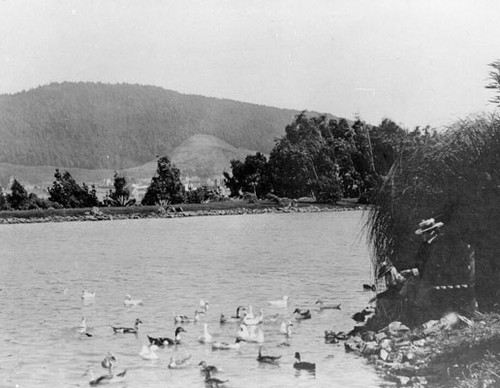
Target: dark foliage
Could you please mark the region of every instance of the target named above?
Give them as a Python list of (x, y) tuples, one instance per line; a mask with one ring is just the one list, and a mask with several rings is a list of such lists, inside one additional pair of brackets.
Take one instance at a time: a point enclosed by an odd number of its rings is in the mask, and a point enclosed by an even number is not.
[(225, 184), (230, 190), (232, 197), (237, 197), (245, 192), (250, 192), (254, 194), (259, 198), (263, 198), (272, 188), (269, 168), (266, 157), (258, 151), (255, 155), (249, 155), (246, 157), (244, 162), (237, 160), (232, 160), (231, 165), (232, 173), (224, 172)]
[(142, 205), (165, 205), (171, 203), (180, 203), (184, 202), (185, 195), (185, 191), (180, 178), (180, 172), (178, 168), (174, 166), (166, 155), (158, 159), (156, 175), (153, 177), (142, 201)]
[(9, 205), (12, 209), (23, 209), (25, 205), (28, 201), (28, 194), (26, 190), (22, 184), (15, 179), (14, 178), (11, 188), (11, 193), (7, 195), (7, 201)]
[(56, 169), (54, 174), (55, 180), (52, 186), (48, 188), (49, 196), (49, 201), (60, 204), (63, 208), (77, 208), (99, 206), (99, 202), (97, 198), (95, 187), (89, 188), (84, 182), (81, 187), (76, 182), (68, 171), (65, 171), (62, 175), (58, 169)]
[(476, 253), (476, 289), (480, 306), (486, 307), (498, 300), (499, 291), (498, 280), (500, 273), (500, 241), (497, 236), (500, 225), (500, 134), (500, 120), (498, 116), (490, 116), (461, 121), (444, 132), (438, 134), (425, 132), (420, 136), (410, 133), (399, 152), (395, 165), (391, 168), (370, 215), (368, 225), (375, 256), (375, 265), (388, 258), (397, 265), (404, 267), (411, 265), (419, 241), (414, 232), (420, 220), (432, 217), (445, 223), (446, 232), (458, 235), (473, 247)]

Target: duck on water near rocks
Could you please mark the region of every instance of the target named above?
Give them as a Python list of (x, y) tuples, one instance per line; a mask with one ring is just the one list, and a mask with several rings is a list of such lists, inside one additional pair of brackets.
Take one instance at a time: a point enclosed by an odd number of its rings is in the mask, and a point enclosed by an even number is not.
[(212, 342), (212, 350), (239, 350), (241, 346), (241, 342), (246, 341), (240, 338), (236, 338), (235, 343), (231, 344), (230, 344), (226, 342), (222, 342), (216, 341), (218, 342)]
[(91, 376), (92, 380), (89, 383), (90, 386), (95, 386), (108, 384), (113, 383), (122, 382), (125, 377), (127, 371), (125, 368), (122, 372), (115, 374), (109, 374), (101, 376), (97, 378), (92, 378)]
[(287, 337), (291, 337), (292, 335), (292, 331), (293, 323), (290, 321), (286, 321), (288, 322), (282, 322), (281, 326), (280, 327), (280, 333), (285, 334)]
[(301, 361), (301, 357), (299, 352), (296, 352), (295, 355), (295, 361), (293, 365), (294, 368), (300, 370), (305, 370), (314, 371), (316, 367), (316, 364), (314, 363), (307, 362)]
[(309, 309), (305, 311), (300, 310), (302, 309), (296, 308), (293, 313), (293, 314), (297, 314), (296, 317), (297, 320), (300, 320), (311, 319), (311, 314)]
[(133, 328), (127, 327), (117, 327), (111, 326), (115, 334), (118, 333), (130, 333), (134, 334), (138, 333), (139, 328), (139, 324), (140, 324), (144, 323), (139, 319), (137, 318), (135, 321), (134, 327)]
[(283, 299), (279, 300), (268, 301), (268, 304), (274, 307), (287, 307), (288, 305), (288, 296), (283, 296)]
[(376, 285), (374, 284), (363, 284), (363, 289), (366, 290), (370, 290), (375, 292), (376, 290)]
[(196, 310), (193, 317), (188, 317), (187, 315), (175, 314), (174, 312), (174, 322), (177, 323), (183, 323), (198, 322), (200, 313), (198, 310)]
[(217, 367), (213, 365), (209, 365), (204, 361), (203, 360), (197, 365), (201, 367), (201, 369), (200, 367), (201, 372), (209, 371), (211, 373), (215, 373), (219, 371)]
[(371, 314), (374, 312), (371, 310), (366, 308), (359, 312), (353, 314), (351, 318), (357, 322), (364, 322), (366, 316)]
[(204, 330), (203, 334), (199, 337), (198, 336), (198, 341), (201, 343), (208, 343), (212, 342), (212, 334), (211, 336), (208, 332), (208, 324), (206, 323), (204, 323)]
[(242, 312), (246, 312), (246, 308), (243, 306), (238, 306), (236, 310), (236, 314), (235, 316), (227, 317), (223, 314), (221, 313), (220, 319), (220, 323), (240, 322), (243, 318)]
[(124, 305), (128, 307), (143, 305), (143, 301), (139, 299), (132, 299), (130, 295), (128, 295), (127, 293), (126, 298), (124, 301)]
[(108, 369), (110, 373), (112, 369), (116, 363), (116, 359), (113, 353), (109, 352), (108, 351), (105, 357), (101, 362), (101, 366), (106, 369)]
[(211, 373), (208, 369), (204, 371), (205, 375), (205, 386), (212, 388), (217, 388), (221, 386), (223, 384), (229, 381), (230, 380), (219, 380), (221, 379), (211, 377)]
[(262, 355), (261, 350), (262, 352), (262, 346), (260, 346), (257, 358), (257, 361), (262, 362), (260, 363), (276, 364), (278, 363), (278, 360), (282, 357), (280, 356), (276, 356)]
[(174, 357), (176, 356), (171, 357), (170, 362), (168, 365), (168, 368), (173, 369), (179, 369), (187, 367), (190, 365), (192, 356), (189, 353), (187, 356), (181, 357)]
[(318, 299), (315, 304), (319, 305), (319, 310), (332, 309), (341, 309), (341, 303), (334, 303), (336, 304), (330, 303), (326, 303), (324, 302), (320, 299)]
[(145, 360), (154, 360), (158, 359), (158, 355), (156, 353), (157, 349), (158, 351), (158, 346), (153, 344), (149, 345), (143, 345), (141, 351), (139, 352), (139, 356)]
[(148, 341), (149, 339), (150, 344), (159, 346), (161, 347), (166, 345), (170, 346), (180, 344), (181, 340), (181, 335), (180, 333), (184, 332), (188, 332), (185, 330), (180, 326), (175, 329), (174, 335), (174, 339), (169, 338), (165, 337), (156, 337), (158, 338), (148, 336), (147, 334)]

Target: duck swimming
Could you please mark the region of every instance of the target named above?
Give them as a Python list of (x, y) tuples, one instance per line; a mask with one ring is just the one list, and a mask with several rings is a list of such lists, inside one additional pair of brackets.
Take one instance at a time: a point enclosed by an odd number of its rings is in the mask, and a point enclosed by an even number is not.
[(315, 304), (319, 305), (319, 310), (332, 309), (341, 309), (341, 303), (331, 304), (333, 303), (328, 304), (323, 302), (322, 300), (318, 299)]
[(134, 334), (138, 333), (139, 324), (143, 323), (141, 320), (137, 318), (135, 321), (134, 327), (133, 328), (125, 327), (116, 327), (112, 326), (112, 328), (115, 334), (118, 333), (130, 333)]
[(280, 333), (285, 334), (287, 337), (291, 337), (292, 335), (292, 331), (293, 323), (290, 321), (286, 321), (288, 322), (282, 322), (281, 326), (280, 327)]
[(242, 312), (246, 312), (246, 308), (243, 306), (238, 306), (236, 310), (236, 314), (235, 316), (227, 317), (223, 315), (225, 314), (221, 314), (220, 321), (220, 323), (240, 322), (243, 319)]
[(213, 365), (209, 365), (204, 361), (199, 361), (201, 362), (197, 365), (201, 367), (201, 369), (200, 367), (201, 372), (209, 371), (211, 373), (215, 373), (219, 371), (217, 367)]
[(190, 354), (186, 356), (181, 358), (171, 357), (170, 363), (168, 364), (168, 368), (173, 369), (179, 369), (184, 368), (190, 365), (191, 361), (191, 356)]
[(207, 370), (204, 371), (205, 375), (205, 386), (213, 388), (217, 388), (221, 386), (220, 385), (225, 383), (229, 381), (230, 380), (223, 380), (225, 381), (215, 378), (211, 377), (211, 372)]
[(153, 344), (151, 345), (143, 345), (141, 350), (139, 354), (140, 357), (146, 360), (154, 360), (158, 359), (158, 355), (156, 353), (157, 349), (158, 351), (158, 346)]
[(307, 370), (311, 371), (315, 370), (316, 366), (316, 364), (315, 363), (305, 362), (301, 361), (301, 358), (299, 352), (296, 352), (295, 355), (295, 361), (293, 365), (294, 368), (296, 369), (303, 370)]
[(243, 340), (247, 342), (264, 343), (264, 335), (263, 331), (259, 329), (257, 331), (256, 326), (251, 326), (247, 327), (245, 324), (241, 324), (238, 332), (236, 336), (236, 338)]
[(208, 311), (209, 307), (209, 302), (207, 300), (201, 299), (199, 304), (201, 309), (202, 314), (203, 313), (206, 313)]
[(198, 322), (199, 320), (199, 318), (200, 312), (196, 310), (194, 314), (194, 317), (189, 317), (185, 315), (175, 314), (174, 312), (174, 322), (177, 323), (183, 323)]
[(309, 309), (305, 311), (300, 310), (302, 309), (296, 308), (293, 313), (293, 314), (297, 314), (296, 319), (299, 320), (311, 319), (311, 314)]
[(275, 356), (263, 355), (261, 354), (262, 346), (259, 347), (259, 352), (257, 357), (257, 361), (262, 362), (260, 363), (277, 364), (278, 362), (278, 360), (282, 357), (280, 356)]
[(262, 323), (264, 318), (264, 310), (260, 308), (260, 312), (259, 316), (255, 317), (254, 318), (253, 313), (251, 317), (247, 314), (244, 315), (243, 322), (246, 325), (256, 325)]
[(112, 369), (116, 363), (116, 359), (112, 352), (108, 352), (107, 353), (104, 359), (102, 360), (101, 365), (103, 368), (108, 369), (110, 373)]
[(80, 297), (84, 300), (87, 300), (94, 299), (96, 295), (96, 293), (95, 292), (91, 292), (86, 290), (83, 290), (82, 293), (82, 297)]
[(92, 337), (92, 334), (88, 333), (88, 328), (86, 322), (86, 318), (84, 317), (83, 316), (79, 327), (79, 333), (88, 337)]
[(224, 342), (213, 342), (212, 345), (212, 350), (231, 350), (229, 349), (239, 350), (241, 346), (241, 342), (245, 340), (239, 338), (235, 339), (235, 343), (231, 344)]
[(373, 312), (366, 309), (365, 309), (360, 312), (355, 313), (351, 318), (357, 322), (364, 322), (366, 316), (371, 314)]
[(197, 338), (200, 343), (208, 343), (212, 342), (212, 334), (211, 336), (208, 332), (208, 324), (206, 323), (204, 323), (204, 334)]
[(287, 307), (288, 305), (288, 296), (284, 296), (283, 299), (279, 300), (277, 300), (269, 301), (268, 304), (275, 307)]
[(132, 299), (130, 295), (128, 295), (127, 293), (126, 298), (124, 301), (124, 305), (128, 307), (143, 305), (143, 301), (139, 299)]
[(124, 369), (123, 371), (114, 375), (110, 373), (111, 374), (101, 376), (97, 378), (91, 380), (89, 383), (90, 386), (95, 386), (107, 384), (114, 383), (122, 381), (125, 377), (127, 369)]
[(174, 335), (174, 339), (163, 337), (154, 338), (147, 335), (148, 341), (149, 339), (150, 344), (159, 346), (161, 347), (166, 345), (170, 346), (180, 344), (181, 340), (181, 332), (187, 332), (180, 326), (175, 329)]

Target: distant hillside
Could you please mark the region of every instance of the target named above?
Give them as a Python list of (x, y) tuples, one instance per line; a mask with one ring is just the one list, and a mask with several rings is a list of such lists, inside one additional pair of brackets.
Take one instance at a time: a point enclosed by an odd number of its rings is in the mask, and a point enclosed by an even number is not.
[[(257, 152), (251, 150), (236, 148), (221, 140), (209, 135), (195, 135), (185, 141), (174, 150), (169, 156), (174, 164), (181, 170), (182, 178), (199, 178), (200, 184), (205, 184), (207, 180), (212, 180), (216, 177), (221, 177), (223, 171), (230, 171), (230, 161), (234, 159), (243, 160), (248, 155)], [(66, 168), (59, 166), (28, 166), (14, 165), (7, 163), (0, 163), (0, 188), (9, 189), (11, 177), (16, 178), (30, 191), (41, 193), (48, 187), (53, 185), (55, 168), (64, 171), (68, 170), (79, 184), (84, 182), (98, 186), (106, 186), (113, 178), (115, 169), (94, 169)], [(156, 158), (142, 165), (125, 169), (116, 169), (119, 173), (125, 175), (129, 183), (148, 184), (156, 171), (157, 164)]]
[[(292, 122), (298, 111), (274, 108), (227, 100), (182, 94), (157, 87), (124, 84), (112, 85), (97, 83), (64, 83), (49, 85), (11, 95), (0, 95), (0, 163), (30, 166), (57, 166), (63, 168), (108, 169), (124, 169), (142, 165), (151, 161), (158, 155), (171, 155), (181, 143), (198, 134), (211, 135), (238, 148), (256, 150), (266, 153), (270, 152), (276, 138), (283, 136), (286, 125)], [(177, 153), (179, 161), (190, 159), (181, 148)]]

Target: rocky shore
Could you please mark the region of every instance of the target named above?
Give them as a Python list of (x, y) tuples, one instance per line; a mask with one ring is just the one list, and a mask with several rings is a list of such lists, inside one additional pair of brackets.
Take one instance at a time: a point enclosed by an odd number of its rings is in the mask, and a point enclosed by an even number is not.
[(368, 359), (383, 376), (388, 383), (407, 387), (461, 387), (465, 388), (478, 387), (500, 387), (500, 376), (498, 372), (500, 364), (499, 354), (500, 348), (500, 317), (497, 313), (484, 314), (478, 313), (470, 319), (453, 312), (447, 314), (438, 320), (432, 320), (411, 330), (400, 322), (393, 322), (378, 331), (371, 331), (362, 326), (358, 326), (348, 335), (331, 331), (325, 331), (325, 342), (335, 344), (343, 343), (346, 351), (355, 353)]
[(345, 206), (306, 205), (294, 207), (282, 207), (269, 205), (259, 206), (244, 205), (235, 207), (229, 206), (212, 206), (209, 205), (200, 207), (186, 205), (170, 206), (159, 206), (153, 209), (145, 209), (141, 207), (119, 208), (100, 208), (96, 207), (83, 211), (74, 209), (74, 212), (53, 210), (38, 211), (31, 214), (21, 213), (17, 217), (15, 213), (10, 211), (8, 215), (0, 216), (0, 224), (38, 223), (57, 222), (94, 221), (103, 221), (133, 219), (158, 218), (172, 218), (202, 216), (215, 216), (272, 213), (300, 213), (323, 212), (333, 212), (355, 210), (362, 210), (366, 207), (353, 205)]

